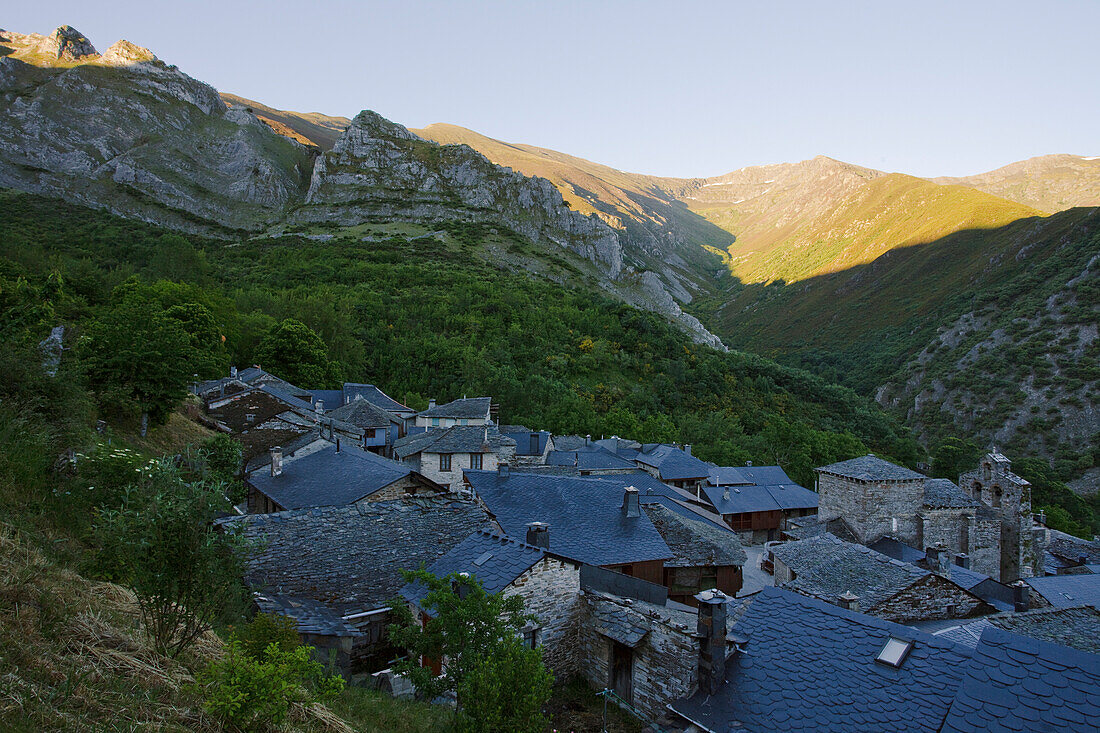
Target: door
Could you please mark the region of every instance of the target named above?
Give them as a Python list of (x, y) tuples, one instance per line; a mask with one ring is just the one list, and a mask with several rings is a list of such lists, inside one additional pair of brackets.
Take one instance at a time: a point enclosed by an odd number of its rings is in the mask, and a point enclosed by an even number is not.
[(612, 641), (610, 687), (620, 698), (628, 703), (632, 703), (632, 649), (624, 644)]

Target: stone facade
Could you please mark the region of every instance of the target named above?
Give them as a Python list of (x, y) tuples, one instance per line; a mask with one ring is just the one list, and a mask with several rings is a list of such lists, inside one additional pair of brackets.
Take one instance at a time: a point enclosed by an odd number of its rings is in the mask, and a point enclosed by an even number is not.
[(984, 456), (978, 469), (961, 475), (958, 484), (1000, 519), (1000, 561), (997, 576), (1003, 584), (1035, 574), (1037, 549), (1033, 547), (1030, 483), (1011, 472), (1011, 463), (1008, 458), (995, 451)]
[(955, 584), (935, 574), (929, 574), (901, 592), (871, 608), (865, 609), (864, 613), (899, 623), (945, 619), (966, 618), (995, 612), (994, 608), (981, 599)]
[(981, 510), (967, 518), (969, 527), (968, 533), (969, 545), (968, 553), (970, 560), (970, 568), (977, 572), (995, 579), (1000, 578), (1001, 564), (1001, 534), (1000, 519), (986, 510)]
[(560, 680), (578, 671), (579, 663), (577, 638), (584, 605), (580, 590), (580, 566), (548, 555), (525, 572), (503, 591), (504, 596), (520, 595), (524, 601), (524, 610), (538, 617), (536, 643), (542, 646), (546, 665)]
[(432, 494), (439, 493), (437, 488), (423, 481), (414, 475), (411, 474), (366, 497), (361, 501), (366, 502), (390, 501), (404, 498), (411, 495)]
[[(463, 481), (462, 470), (474, 468), (472, 453), (443, 454), (424, 452), (406, 460), (414, 469), (431, 481), (454, 490), (461, 488)], [(481, 470), (497, 471), (502, 458), (508, 463), (503, 451), (500, 457), (494, 453), (487, 453), (475, 454), (481, 456)], [(445, 456), (450, 456), (450, 470), (446, 471), (441, 468), (441, 462)]]
[[(647, 603), (598, 593), (585, 593), (586, 608), (579, 629), (579, 673), (596, 689), (616, 689), (613, 666), (625, 657), (629, 665), (629, 693), (626, 702), (649, 720), (662, 717), (671, 701), (691, 695), (697, 687), (700, 652), (700, 643), (695, 637), (698, 615)], [(610, 612), (623, 619), (624, 623), (645, 633), (631, 647), (601, 633), (598, 614)]]
[(919, 513), (920, 527), (919, 542), (912, 545), (922, 549), (941, 545), (949, 550), (952, 554), (969, 553), (971, 544), (969, 540), (970, 518), (965, 511), (954, 508), (926, 508)]
[(924, 481), (920, 479), (881, 481), (866, 481), (821, 473), (818, 482), (820, 500), (818, 514), (823, 520), (843, 517), (861, 542), (868, 543), (884, 536), (894, 537), (908, 544), (919, 546), (922, 527), (919, 517), (924, 499)]

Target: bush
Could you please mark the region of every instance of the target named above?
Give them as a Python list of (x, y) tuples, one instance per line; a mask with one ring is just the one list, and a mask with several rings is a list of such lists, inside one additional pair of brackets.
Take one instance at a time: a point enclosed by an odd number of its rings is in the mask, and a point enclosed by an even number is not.
[(249, 623), (238, 629), (233, 629), (233, 634), (241, 643), (246, 653), (257, 658), (261, 658), (266, 649), (273, 643), (282, 651), (290, 651), (300, 645), (299, 637), (293, 619), (283, 615), (259, 613)]
[(293, 703), (305, 705), (331, 700), (343, 690), (344, 680), (338, 676), (326, 676), (324, 665), (311, 659), (312, 647), (297, 645), (288, 649), (273, 641), (257, 657), (249, 653), (245, 641), (232, 637), (224, 658), (212, 662), (196, 677), (204, 697), (204, 708), (219, 718), (231, 729), (242, 731), (264, 730), (280, 725), (285, 719)]
[(540, 650), (527, 647), (516, 636), (506, 636), (494, 655), (483, 660), (466, 675), (457, 688), (458, 697), (462, 703), (456, 718), (456, 730), (465, 733), (493, 733), (497, 731), (512, 731), (516, 733), (536, 733), (546, 729), (548, 722), (543, 710), (552, 693), (552, 677), (543, 664)]
[(174, 657), (216, 622), (235, 617), (243, 607), (244, 590), (240, 580), (244, 573), (242, 540), (235, 534), (215, 530), (211, 523), (226, 507), (222, 485), (201, 481), (185, 482), (171, 461), (160, 460), (136, 469), (136, 478), (125, 488), (119, 507), (100, 510), (94, 524), (96, 570), (106, 578), (129, 587), (137, 597), (142, 619), (157, 651)]

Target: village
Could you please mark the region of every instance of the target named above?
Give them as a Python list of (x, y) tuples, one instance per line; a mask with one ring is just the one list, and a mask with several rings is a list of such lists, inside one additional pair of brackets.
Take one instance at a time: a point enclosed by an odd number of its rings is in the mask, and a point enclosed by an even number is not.
[(301, 639), (331, 660), (348, 681), (410, 696), (413, 688), (387, 668), (398, 654), (385, 635), (395, 598), (424, 620), (423, 587), (405, 581), (402, 571), (425, 568), (438, 577), (475, 578), (488, 592), (520, 597), (534, 619), (520, 631), (557, 679), (578, 676), (657, 730), (807, 729), (985, 731), (992, 719), (1012, 730), (1096, 730), (1100, 715), (1100, 544), (1053, 530), (1032, 509), (1029, 483), (1012, 472), (1010, 458), (993, 449), (957, 480), (937, 479), (869, 454), (816, 469), (815, 487), (798, 486), (779, 466), (715, 466), (694, 456), (690, 445), (642, 444), (627, 436), (555, 435), (532, 426), (502, 424), (492, 397), (464, 397), (412, 410), (372, 384), (347, 383), (337, 390), (302, 389), (254, 365), (191, 388), (202, 402), (204, 423), (242, 443), (247, 499), (219, 525), (257, 542), (246, 579), (258, 611), (292, 618)]

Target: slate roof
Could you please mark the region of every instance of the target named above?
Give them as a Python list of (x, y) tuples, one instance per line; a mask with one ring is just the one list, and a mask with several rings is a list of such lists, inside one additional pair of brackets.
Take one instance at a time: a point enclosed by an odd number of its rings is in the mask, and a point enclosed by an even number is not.
[(242, 528), (245, 537), (258, 545), (250, 560), (246, 579), (253, 590), (315, 600), (344, 615), (384, 607), (405, 584), (400, 569), (416, 569), (421, 563), (430, 564), (478, 529), (494, 529), (488, 514), (476, 502), (449, 494), (346, 506), (314, 508), (218, 519), (220, 525)]
[(924, 506), (931, 508), (970, 508), (978, 506), (978, 502), (966, 494), (959, 486), (949, 479), (935, 478), (926, 480), (924, 492)]
[(514, 445), (515, 441), (500, 434), (494, 426), (473, 425), (475, 426), (454, 426), (447, 428), (433, 428), (421, 433), (408, 434), (394, 442), (394, 453), (403, 458), (424, 452), (445, 454), (466, 453), (498, 453), (504, 445)]
[(639, 645), (656, 623), (676, 626), (693, 632), (697, 625), (697, 615), (689, 609), (681, 610), (670, 603), (664, 606), (633, 598), (625, 606), (623, 598), (600, 591), (589, 591), (583, 596), (589, 608), (592, 627), (598, 633), (632, 648)]
[(719, 529), (699, 518), (689, 518), (658, 503), (643, 503), (643, 508), (674, 555), (673, 559), (665, 563), (665, 567), (744, 566), (747, 556), (739, 541), (736, 533), (728, 529)]
[[(499, 432), (515, 441), (517, 448), (516, 455), (532, 456), (541, 455), (545, 451), (546, 445), (551, 435), (548, 431), (533, 431), (521, 426), (504, 425), (499, 427)], [(537, 448), (533, 451), (531, 447), (531, 435), (537, 436)]]
[(573, 466), (581, 470), (637, 470), (636, 465), (605, 450), (587, 451), (564, 451), (554, 450), (549, 453), (545, 465), (558, 466)]
[(282, 615), (293, 619), (299, 633), (341, 637), (348, 636), (360, 636), (361, 632), (342, 618), (340, 613), (323, 604), (308, 598), (294, 597), (273, 594), (255, 593), (254, 600), (260, 612), (272, 615)]
[(327, 411), (332, 410), (345, 404), (345, 402), (342, 390), (308, 390), (312, 396), (314, 405), (321, 401), (323, 408)]
[(726, 467), (712, 466), (709, 471), (708, 476), (708, 483), (714, 486), (739, 485), (752, 484), (754, 482), (747, 478), (736, 467)]
[[(475, 577), (487, 593), (493, 594), (501, 592), (524, 573), (547, 555), (546, 551), (492, 532), (479, 531), (472, 534), (429, 566), (428, 570), (438, 577), (465, 572)], [(405, 585), (400, 592), (405, 599), (418, 605), (427, 593), (427, 589), (422, 583), (411, 583)]]
[[(839, 733), (881, 733), (886, 730), (933, 733), (939, 729), (965, 672), (969, 650), (908, 627), (853, 612), (773, 587), (764, 587), (732, 627), (733, 633), (749, 638), (744, 652), (727, 659), (726, 681), (714, 697), (702, 692), (671, 704), (674, 710), (714, 731), (835, 731)], [(874, 661), (890, 637), (914, 642), (912, 649), (898, 670)]]
[(552, 435), (555, 450), (566, 451), (573, 451), (590, 447), (594, 444), (587, 442), (585, 436), (571, 435)]
[(1100, 728), (1100, 656), (991, 627), (984, 631), (942, 728), (945, 733), (970, 733), (974, 731), (1059, 731), (1093, 733)]
[(386, 428), (395, 423), (399, 424), (403, 421), (395, 415), (374, 405), (362, 398), (358, 398), (347, 404), (325, 412), (325, 416), (343, 421), (360, 428)]
[(491, 397), (479, 397), (475, 398), (460, 398), (447, 403), (441, 404), (419, 413), (419, 416), (431, 418), (440, 417), (455, 418), (459, 419), (486, 418), (489, 414), (491, 403)]
[(312, 396), (310, 392), (257, 367), (249, 367), (238, 371), (237, 379), (253, 386), (271, 386), (281, 391), (304, 401), (309, 400)]
[(342, 391), (343, 398), (342, 402), (346, 404), (361, 398), (380, 408), (394, 413), (415, 413), (413, 409), (393, 399), (382, 390), (373, 384), (359, 383), (344, 383)]
[(702, 487), (702, 491), (710, 502), (721, 515), (781, 510), (808, 509), (816, 509), (820, 503), (818, 494), (795, 484), (788, 479), (786, 483), (766, 485), (750, 485), (715, 486), (707, 484)]
[(732, 532), (729, 526), (723, 521), (722, 517), (699, 503), (691, 493), (662, 484), (668, 490), (664, 491), (648, 487), (639, 487), (641, 504), (659, 504), (672, 511), (686, 518), (704, 522), (726, 532)]
[(830, 474), (862, 481), (897, 481), (926, 480), (925, 476), (909, 469), (889, 462), (870, 454), (814, 469), (818, 472)]
[(271, 476), (270, 471), (259, 471), (249, 476), (248, 482), (286, 510), (308, 507), (349, 505), (413, 474), (412, 469), (403, 464), (354, 447), (342, 448), (338, 453), (334, 444), (321, 450), (285, 463), (280, 476)]
[(909, 563), (915, 563), (926, 558), (926, 553), (896, 539), (888, 537), (883, 537), (867, 546), (871, 549), (894, 559)]
[(1059, 558), (1075, 563), (1084, 555), (1087, 564), (1093, 564), (1100, 563), (1100, 542), (1087, 540), (1056, 530), (1050, 530), (1046, 550)]
[(638, 454), (634, 460), (657, 469), (660, 476), (663, 480), (707, 479), (711, 467), (706, 463), (680, 449), (670, 445), (660, 444)]
[(843, 518), (837, 517), (826, 520), (814, 515), (800, 518), (790, 519), (784, 534), (796, 539), (802, 540), (827, 534), (831, 534), (844, 541), (857, 543), (858, 539)]
[(1037, 577), (1025, 579), (1031, 588), (1054, 606), (1059, 607), (1086, 605), (1100, 607), (1100, 575), (1091, 574), (1083, 574)]
[(613, 475), (598, 477), (572, 477), (512, 471), (503, 478), (498, 472), (466, 470), (463, 476), (510, 537), (525, 537), (527, 523), (539, 521), (550, 525), (550, 550), (575, 560), (601, 566), (672, 558), (673, 554), (644, 511), (637, 517), (626, 517), (622, 510), (624, 487), (633, 485), (642, 492), (635, 475)]
[(245, 449), (245, 456), (252, 455), (246, 462), (245, 471), (251, 477), (256, 472), (269, 466), (271, 462), (270, 449), (277, 446), (282, 448), (284, 460), (284, 470), (291, 462), (286, 459), (316, 443), (323, 443), (334, 447), (335, 443), (322, 439), (316, 429), (297, 431), (284, 430), (270, 431), (265, 429), (249, 430), (238, 437)]
[(972, 648), (976, 647), (984, 631), (991, 626), (1040, 640), (1064, 645), (1095, 654), (1100, 653), (1100, 610), (1089, 606), (1061, 608), (1043, 608), (1020, 613), (1013, 612), (983, 617), (968, 623), (953, 626), (936, 632), (937, 636)]
[(927, 570), (891, 558), (862, 545), (842, 541), (831, 534), (779, 545), (772, 548), (772, 553), (795, 573), (795, 578), (782, 586), (830, 602), (849, 590), (860, 597), (860, 607), (869, 610), (931, 573)]

